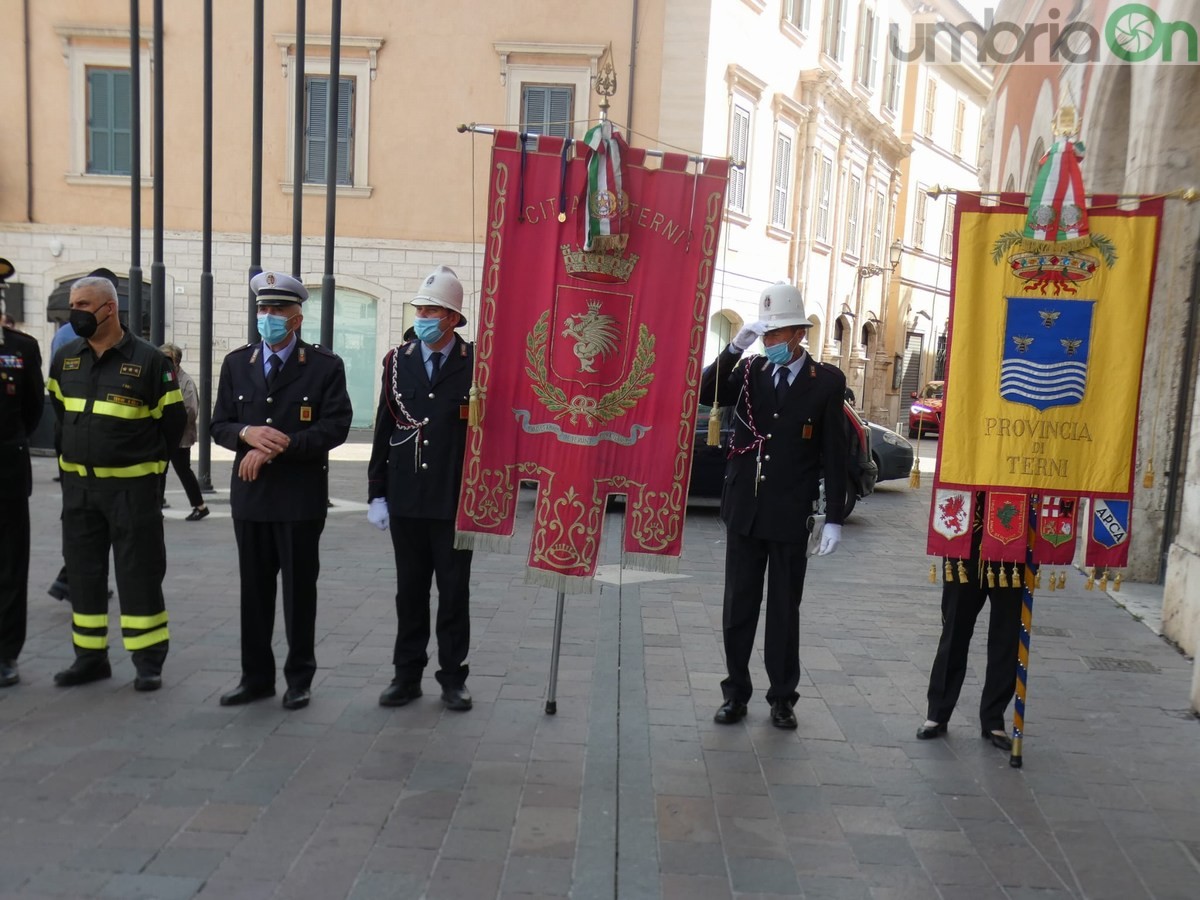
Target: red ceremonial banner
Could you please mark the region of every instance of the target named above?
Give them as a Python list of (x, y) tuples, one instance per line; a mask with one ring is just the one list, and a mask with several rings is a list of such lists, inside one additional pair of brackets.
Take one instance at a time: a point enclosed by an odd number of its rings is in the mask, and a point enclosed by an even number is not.
[(928, 535), (927, 550), (928, 554), (968, 560), (971, 556), (971, 539), (974, 516), (975, 491), (939, 488), (934, 491)]
[(1092, 497), (1090, 501), (1085, 552), (1085, 565), (1099, 568), (1114, 568), (1126, 566), (1128, 561), (1132, 503), (1130, 498), (1116, 499)]
[(1037, 501), (1037, 526), (1032, 551), (1034, 564), (1069, 565), (1073, 560), (1076, 545), (1078, 498), (1062, 496), (1043, 496)]
[[(703, 344), (728, 171), (728, 161), (706, 159), (691, 167), (686, 156), (668, 153), (660, 165), (649, 165), (644, 151), (620, 141), (605, 146), (605, 156), (620, 159), (620, 170), (603, 166), (588, 183), (588, 161), (594, 154), (578, 141), (564, 152), (563, 139), (543, 137), (522, 142), (515, 132), (496, 133), (489, 175), (488, 228), (475, 373), (482, 414), (469, 436), (457, 521), (458, 547), (504, 548), (513, 534), (517, 491), (522, 481), (538, 482), (526, 581), (565, 591), (590, 590), (597, 560), (606, 500), (610, 494), (626, 494), (625, 566), (663, 571), (677, 569), (691, 465)], [(590, 216), (596, 237), (592, 251), (583, 250), (585, 221)]]
[(985, 561), (1006, 562), (1025, 562), (1028, 521), (1028, 496), (1023, 493), (996, 491), (989, 491), (986, 496), (980, 559)]

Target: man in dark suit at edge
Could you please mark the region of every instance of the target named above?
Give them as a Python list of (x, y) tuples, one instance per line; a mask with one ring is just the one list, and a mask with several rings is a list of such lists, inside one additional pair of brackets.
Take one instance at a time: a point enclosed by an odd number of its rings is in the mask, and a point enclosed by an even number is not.
[[(779, 283), (766, 288), (760, 296), (759, 321), (742, 329), (701, 376), (700, 404), (734, 406), (734, 425), (721, 503), (721, 516), (727, 527), (723, 628), (728, 677), (721, 682), (725, 701), (713, 718), (720, 724), (733, 724), (745, 717), (753, 688), (749, 668), (766, 579), (765, 666), (770, 683), (766, 696), (774, 726), (791, 730), (797, 727), (793, 706), (799, 696), (799, 613), (807, 562), (808, 520), (818, 502), (820, 477), (825, 480), (826, 518), (818, 555), (832, 554), (840, 542), (844, 500), (847, 445), (843, 406), (846, 379), (838, 369), (815, 362), (801, 345), (811, 324), (805, 316), (801, 292), (791, 284)], [(766, 356), (741, 357), (761, 335)]]
[(328, 349), (301, 341), (302, 304), (309, 294), (301, 282), (285, 274), (265, 271), (252, 278), (261, 340), (230, 352), (223, 362), (211, 425), (213, 441), (235, 452), (230, 498), (238, 554), (241, 585), (242, 676), (238, 687), (220, 697), (221, 706), (239, 705), (274, 695), (276, 670), (271, 646), (275, 615), (276, 577), (281, 576), (288, 653), (284, 668), (287, 688), (282, 701), (286, 710), (308, 706), (316, 664), (314, 647), (320, 539), (327, 515), (328, 452), (345, 441), (353, 418), (342, 360)]

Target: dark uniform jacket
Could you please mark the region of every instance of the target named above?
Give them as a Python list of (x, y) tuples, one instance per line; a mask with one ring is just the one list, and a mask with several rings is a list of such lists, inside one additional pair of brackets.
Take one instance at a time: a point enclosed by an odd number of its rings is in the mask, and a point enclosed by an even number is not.
[(368, 468), (368, 499), (386, 498), (391, 516), (453, 520), (456, 515), (467, 437), (467, 412), (473, 369), (473, 346), (456, 336), (432, 385), (427, 374), (419, 340), (409, 341), (385, 355), (372, 452)]
[(843, 520), (847, 446), (843, 406), (845, 379), (839, 370), (816, 362), (809, 356), (793, 380), (781, 406), (777, 404), (771, 364), (762, 355), (743, 358), (726, 348), (715, 363), (703, 370), (699, 403), (712, 405), (714, 397), (722, 407), (736, 405), (731, 448), (748, 447), (756, 442), (755, 431), (764, 438), (760, 451), (753, 448), (740, 455), (732, 451), (727, 465), (721, 505), (722, 519), (739, 534), (776, 541), (797, 542), (807, 540), (806, 521), (819, 499), (819, 478), (825, 477), (827, 523), (840, 524)]
[[(210, 430), (214, 442), (236, 452), (231, 481), (232, 517), (252, 521), (298, 521), (324, 519), (328, 509), (328, 452), (345, 441), (352, 421), (352, 407), (347, 391), (343, 361), (330, 350), (298, 339), (269, 392), (263, 370), (263, 343), (256, 342), (230, 352), (223, 361)], [(266, 465), (254, 482), (243, 481), (237, 473), (242, 458), (251, 448), (239, 440), (239, 433), (246, 426), (269, 425), (290, 436), (290, 447)]]
[(186, 421), (186, 412), (170, 361), (154, 346), (124, 329), (121, 339), (98, 359), (87, 340), (79, 337), (62, 346), (51, 363), (48, 384), (59, 425), (60, 465), (65, 477), (86, 479), (88, 488), (121, 488), (132, 478), (158, 476), (166, 469), (170, 451), (178, 446)]
[(44, 386), (39, 345), (33, 337), (6, 327), (0, 330), (0, 498), (30, 497), (32, 485), (28, 440), (41, 418), (44, 406)]

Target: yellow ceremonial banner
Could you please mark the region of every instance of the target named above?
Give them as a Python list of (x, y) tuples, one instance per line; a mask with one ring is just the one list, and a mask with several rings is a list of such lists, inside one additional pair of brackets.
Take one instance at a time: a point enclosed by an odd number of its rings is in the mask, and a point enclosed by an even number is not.
[(944, 412), (937, 481), (942, 484), (1075, 493), (1125, 495), (1131, 492), (1142, 368), (1162, 201), (1144, 201), (1137, 210), (1089, 209), (1090, 234), (1074, 241), (1051, 244), (1024, 239), (1025, 210), (1008, 205), (982, 208), (976, 196), (960, 195), (956, 227), (956, 246)]

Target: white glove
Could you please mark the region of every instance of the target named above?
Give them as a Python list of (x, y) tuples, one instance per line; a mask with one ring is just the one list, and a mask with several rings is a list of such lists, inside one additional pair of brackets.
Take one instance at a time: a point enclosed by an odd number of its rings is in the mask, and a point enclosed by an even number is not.
[(756, 322), (744, 326), (731, 341), (731, 346), (739, 351), (743, 352), (747, 350), (767, 331), (765, 323), (760, 322)]
[(367, 515), (369, 523), (382, 531), (386, 531), (389, 526), (389, 512), (387, 502), (385, 498), (375, 498), (370, 501)]
[(821, 543), (817, 555), (823, 556), (832, 554), (840, 544), (842, 527), (841, 525), (832, 524), (826, 523), (822, 532)]

